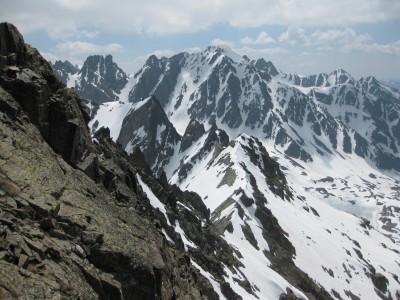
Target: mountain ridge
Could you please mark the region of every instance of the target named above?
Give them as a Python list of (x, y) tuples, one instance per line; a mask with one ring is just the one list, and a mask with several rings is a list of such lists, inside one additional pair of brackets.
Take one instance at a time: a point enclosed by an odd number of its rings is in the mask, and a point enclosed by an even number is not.
[[(203, 216), (210, 224), (177, 220), (173, 222), (156, 189), (144, 188), (150, 196), (152, 205), (157, 207), (163, 229), (169, 238), (175, 237), (167, 222), (173, 223), (176, 233), (185, 228), (182, 240), (186, 253), (190, 254), (194, 265), (206, 278), (220, 298), (341, 299), (373, 299), (377, 297), (389, 299), (399, 295), (398, 280), (394, 275), (397, 271), (398, 245), (380, 233), (397, 237), (396, 171), (381, 170), (370, 157), (373, 153), (366, 138), (354, 129), (369, 114), (361, 114), (363, 101), (350, 95), (360, 91), (376, 97), (367, 101), (372, 110), (380, 100), (381, 88), (374, 80), (354, 81), (341, 70), (334, 72), (330, 81), (338, 83), (331, 92), (326, 85), (312, 88), (294, 84), (271, 66), (268, 62), (259, 61), (260, 70), (255, 69), (255, 62), (237, 55), (230, 57), (229, 49), (209, 48), (199, 55), (182, 54), (170, 59), (151, 57), (146, 65), (130, 79), (129, 86), (118, 100), (100, 105), (89, 125), (97, 128), (108, 126), (107, 138), (117, 139), (124, 124), (134, 125), (135, 130), (127, 130), (124, 134), (130, 142), (120, 146), (129, 151), (132, 157), (143, 157), (149, 146), (147, 142), (143, 145), (137, 130), (143, 127), (146, 132), (143, 136), (155, 146), (169, 144), (174, 151), (151, 166), (164, 185), (170, 183), (189, 193), (198, 193), (194, 201), (176, 205), (184, 212), (195, 212), (194, 205), (200, 205)], [(203, 260), (198, 256), (207, 245), (195, 232), (198, 226), (214, 228), (224, 245), (229, 245), (235, 260), (224, 260), (224, 264), (214, 265), (214, 256), (207, 250), (212, 265), (197, 265)], [(388, 153), (395, 153), (390, 144), (393, 139), (397, 143), (391, 127), (387, 130), (382, 125), (377, 132), (386, 138), (377, 137)], [(162, 138), (160, 120), (175, 128), (180, 137), (175, 142), (167, 143), (167, 134)], [(327, 113), (328, 106), (352, 108), (349, 115)], [(389, 106), (367, 120), (378, 119), (382, 115), (391, 115), (392, 100)], [(351, 208), (358, 217), (370, 212), (366, 220), (349, 214)], [(390, 125), (395, 125), (398, 117), (395, 112)], [(157, 114), (151, 114), (151, 105), (157, 108)], [(138, 180), (141, 185), (145, 176), (140, 174)], [(109, 120), (114, 114), (120, 121)], [(150, 130), (152, 123), (160, 125)]]
[[(390, 177), (399, 178), (398, 171), (400, 167), (398, 130), (400, 126), (398, 94), (382, 85), (373, 77), (367, 77), (356, 80), (343, 69), (337, 69), (328, 74), (317, 75), (308, 77), (289, 75), (277, 70), (272, 63), (262, 59), (256, 61), (241, 57), (228, 49), (217, 47), (209, 47), (201, 53), (194, 54), (182, 53), (169, 58), (159, 59), (152, 55), (149, 60), (130, 82), (131, 89), (128, 96), (120, 98), (122, 104), (110, 103), (99, 109), (99, 116), (107, 115), (106, 108), (115, 107), (121, 119), (136, 104), (130, 105), (130, 101), (139, 101), (135, 97), (145, 81), (147, 90), (153, 93), (165, 110), (167, 117), (182, 137), (186, 129), (186, 125), (195, 120), (204, 125), (207, 131), (213, 122), (233, 139), (241, 133), (257, 136), (280, 162), (290, 169), (295, 165), (301, 166), (305, 163), (315, 165), (321, 160), (325, 166), (333, 163), (341, 165), (347, 161), (359, 162), (373, 173), (376, 167), (389, 175), (387, 183), (396, 189), (396, 181), (390, 181)], [(93, 122), (99, 122), (104, 126), (112, 126), (115, 133), (114, 140), (118, 137), (120, 127), (113, 127), (104, 117), (94, 117)], [(140, 79), (151, 75), (152, 65), (158, 69), (152, 87), (149, 80)], [(374, 194), (369, 185), (368, 176), (362, 180), (365, 189)], [(386, 192), (392, 204), (396, 196), (390, 189)], [(348, 194), (340, 192), (336, 199), (349, 199)], [(343, 190), (347, 189), (346, 185), (340, 182), (340, 175), (336, 174), (337, 179)], [(350, 170), (348, 176), (355, 178), (359, 176)], [(167, 75), (161, 74), (162, 67), (169, 70)], [(171, 82), (176, 82), (175, 87), (164, 88)], [(400, 228), (391, 225), (392, 230), (399, 232)], [(164, 95), (165, 91), (172, 91), (170, 95)], [(163, 98), (158, 99), (157, 90)], [(309, 181), (318, 181), (318, 176)], [(377, 202), (374, 209), (381, 205)], [(163, 82), (165, 76), (170, 79)], [(178, 149), (171, 156), (177, 155)], [(305, 171), (299, 173), (307, 176)], [(255, 65), (261, 66), (259, 71)], [(141, 73), (149, 75), (141, 77)], [(330, 172), (327, 168), (323, 172)], [(356, 201), (362, 198), (356, 197)]]

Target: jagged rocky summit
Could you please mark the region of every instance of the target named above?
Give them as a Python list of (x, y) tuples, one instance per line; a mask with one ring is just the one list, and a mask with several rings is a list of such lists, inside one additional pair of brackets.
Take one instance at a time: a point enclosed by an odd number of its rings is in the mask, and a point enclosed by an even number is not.
[(128, 77), (124, 71), (114, 62), (111, 55), (102, 56), (100, 55), (93, 55), (88, 57), (81, 68), (74, 66), (68, 61), (57, 61), (53, 64), (51, 66), (57, 76), (69, 87), (73, 87), (81, 98), (92, 101), (96, 103), (102, 103), (116, 100), (128, 81)]
[(219, 127), (229, 132), (233, 137), (242, 131), (271, 141), (286, 154), (294, 158), (300, 158), (303, 162), (312, 161), (315, 153), (321, 156), (335, 156), (353, 154), (372, 161), (380, 168), (400, 171), (399, 149), (400, 145), (400, 123), (398, 94), (384, 86), (372, 77), (363, 78), (357, 81), (341, 68), (329, 74), (320, 74), (306, 77), (279, 72), (272, 63), (261, 59), (253, 61), (241, 57), (227, 49), (216, 47), (209, 47), (204, 52), (192, 54), (182, 53), (169, 58), (159, 58), (151, 56), (141, 70), (135, 74), (135, 84), (129, 95), (129, 102), (136, 103), (152, 95), (156, 96), (172, 122), (182, 134), (186, 125), (193, 119), (210, 124), (215, 121)]
[[(157, 175), (161, 169), (177, 169), (176, 162), (180, 160), (178, 138), (169, 144), (163, 139), (169, 135), (160, 136), (157, 131), (149, 131), (137, 121), (132, 121), (137, 107), (141, 107), (150, 96), (155, 97), (164, 111), (169, 122), (182, 138), (189, 123), (196, 121), (208, 128), (214, 123), (232, 139), (243, 133), (257, 137), (280, 163), (300, 188), (323, 198), (334, 206), (370, 220), (376, 226), (396, 239), (400, 237), (399, 209), (397, 204), (400, 163), (400, 119), (399, 114), (400, 92), (381, 83), (371, 76), (355, 80), (349, 73), (342, 69), (335, 70), (329, 74), (324, 73), (310, 76), (302, 76), (278, 71), (272, 63), (262, 59), (254, 60), (237, 55), (229, 49), (218, 47), (210, 47), (202, 52), (193, 54), (181, 53), (170, 58), (151, 56), (142, 68), (130, 80), (126, 87), (126, 93), (116, 102), (107, 103), (93, 110), (93, 118), (90, 125), (93, 129), (103, 126), (109, 126), (113, 140), (118, 140), (128, 152), (139, 146), (145, 154), (148, 149), (146, 140), (154, 143), (153, 149), (160, 145), (166, 145), (169, 150), (161, 154), (163, 160), (156, 160), (154, 154), (147, 160)], [(122, 125), (129, 126), (128, 118), (142, 133), (147, 131), (145, 140), (135, 131), (121, 131)], [(319, 181), (325, 177), (330, 177), (333, 181)], [(314, 186), (317, 181), (321, 182), (318, 187)], [(376, 210), (380, 211), (376, 218)]]
[[(369, 222), (333, 208), (311, 193), (306, 196), (267, 151), (261, 139), (245, 133), (235, 136), (215, 118), (211, 123), (191, 119), (181, 131), (171, 117), (172, 111), (165, 113), (163, 101), (152, 96), (133, 103), (121, 99), (101, 105), (95, 114), (104, 117), (104, 107), (123, 118), (107, 118), (112, 126), (103, 127), (105, 120), (91, 120), (91, 126), (97, 121), (97, 131), (91, 135), (88, 127), (89, 113), (79, 97), (54, 76), (50, 67), (33, 48), (23, 43), (23, 39), (14, 26), (3, 22), (0, 26), (0, 150), (0, 295), (5, 298), (139, 299), (367, 299), (399, 297), (399, 246), (373, 228)], [(126, 128), (125, 140), (133, 151), (123, 152), (125, 146), (115, 143), (121, 128)], [(331, 184), (336, 178), (321, 178), (321, 184)], [(141, 110), (151, 116), (145, 119), (134, 113)], [(145, 162), (152, 156), (155, 163), (150, 166)]]

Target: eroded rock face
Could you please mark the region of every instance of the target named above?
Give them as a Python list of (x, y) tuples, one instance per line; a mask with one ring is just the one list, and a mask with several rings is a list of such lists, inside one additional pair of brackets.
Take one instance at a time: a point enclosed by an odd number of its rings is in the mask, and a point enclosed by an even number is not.
[(13, 25), (4, 22), (0, 27), (2, 67), (0, 78), (0, 83), (3, 89), (7, 91), (11, 97), (15, 99), (29, 119), (40, 131), (42, 136), (55, 152), (60, 153), (67, 162), (75, 164), (82, 159), (86, 151), (93, 151), (87, 126), (89, 119), (88, 111), (73, 91), (65, 87), (54, 75), (49, 65), (40, 55), (37, 50), (25, 44), (21, 35)]

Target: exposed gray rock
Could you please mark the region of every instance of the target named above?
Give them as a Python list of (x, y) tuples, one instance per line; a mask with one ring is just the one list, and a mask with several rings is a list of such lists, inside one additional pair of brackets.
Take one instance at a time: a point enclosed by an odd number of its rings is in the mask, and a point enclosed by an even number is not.
[(102, 56), (100, 55), (94, 55), (87, 58), (78, 74), (79, 78), (78, 82), (75, 86), (78, 95), (83, 98), (99, 103), (114, 101), (118, 99), (118, 95), (128, 82), (128, 77), (124, 71), (114, 62), (111, 55)]
[(187, 149), (202, 136), (205, 132), (204, 125), (199, 123), (197, 120), (192, 120), (188, 125), (182, 138), (181, 144), (179, 152), (183, 152)]
[(151, 97), (138, 109), (131, 112), (124, 118), (119, 136), (117, 140), (129, 154), (133, 153), (135, 148), (139, 147), (144, 155), (146, 161), (151, 167), (157, 176), (159, 176), (164, 166), (167, 165), (175, 150), (175, 147), (181, 139), (180, 135), (176, 131), (172, 124), (168, 119), (163, 109), (155, 97)]

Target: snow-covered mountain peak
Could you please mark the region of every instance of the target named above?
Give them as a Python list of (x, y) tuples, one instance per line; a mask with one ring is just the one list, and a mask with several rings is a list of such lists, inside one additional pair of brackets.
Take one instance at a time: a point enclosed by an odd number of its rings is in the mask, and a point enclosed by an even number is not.
[[(137, 147), (150, 153), (145, 155), (153, 171), (158, 175), (164, 169), (167, 179), (183, 188), (199, 193), (205, 203), (213, 211), (229, 198), (239, 197), (236, 191), (241, 189), (251, 199), (257, 189), (262, 193), (258, 183), (256, 188), (249, 183), (256, 174), (263, 178), (268, 191), (280, 199), (295, 201), (296, 197), (313, 197), (333, 207), (368, 219), (376, 228), (396, 239), (400, 238), (400, 211), (396, 210), (396, 182), (399, 178), (400, 166), (400, 115), (399, 96), (372, 78), (365, 78), (357, 81), (342, 69), (310, 76), (301, 76), (277, 71), (271, 62), (264, 60), (232, 59), (227, 51), (213, 47), (193, 54), (183, 53), (167, 58), (157, 59), (153, 56), (154, 65), (146, 64), (130, 82), (129, 101), (124, 109), (113, 108), (115, 113), (125, 111), (125, 116), (119, 115), (119, 119), (127, 125), (123, 147), (129, 151)], [(269, 169), (263, 162), (267, 156), (262, 149), (267, 149), (279, 164), (288, 181), (287, 190), (282, 181), (267, 180), (275, 176), (267, 173)], [(140, 105), (151, 95), (155, 96), (159, 103), (156, 114)], [(209, 178), (216, 180), (213, 195), (207, 193), (206, 183)], [(378, 179), (371, 179), (368, 174), (376, 174)], [(105, 115), (106, 109), (100, 108), (99, 112)], [(150, 127), (150, 118), (155, 125)]]
[(356, 81), (354, 79), (348, 72), (341, 68), (338, 68), (329, 74), (328, 79), (328, 83), (329, 81), (330, 85), (349, 84), (354, 85)]

